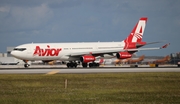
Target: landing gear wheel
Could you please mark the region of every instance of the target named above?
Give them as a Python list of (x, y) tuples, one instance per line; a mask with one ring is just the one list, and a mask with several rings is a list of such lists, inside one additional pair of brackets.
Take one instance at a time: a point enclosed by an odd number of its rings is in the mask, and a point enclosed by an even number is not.
[(77, 68), (77, 63), (73, 63), (74, 65), (73, 64), (74, 68)]
[(82, 63), (83, 68), (87, 68), (87, 63)]
[(90, 68), (93, 67), (93, 63), (89, 63), (89, 66)]
[(23, 60), (24, 62), (24, 67), (27, 68), (31, 65), (30, 64), (29, 65), (27, 60)]
[(70, 63), (67, 63), (67, 67), (70, 68)]
[(94, 63), (89, 63), (89, 66), (90, 68), (95, 67), (99, 67), (99, 63), (98, 63), (92, 62)]
[(72, 67), (77, 68), (77, 63), (75, 62), (71, 62), (67, 63), (67, 65), (68, 68), (74, 68)]
[(24, 63), (24, 67), (27, 68), (30, 66), (30, 65), (26, 63), (25, 65)]

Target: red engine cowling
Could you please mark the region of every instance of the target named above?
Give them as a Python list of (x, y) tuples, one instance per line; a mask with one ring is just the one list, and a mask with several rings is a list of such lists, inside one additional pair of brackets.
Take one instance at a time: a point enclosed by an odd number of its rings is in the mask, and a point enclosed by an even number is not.
[(131, 58), (132, 56), (133, 55), (127, 52), (120, 52), (116, 54), (116, 56), (118, 59), (122, 59)]
[(94, 56), (89, 55), (85, 55), (81, 57), (80, 56), (80, 61), (84, 63), (89, 63), (87, 62), (95, 61), (96, 60)]

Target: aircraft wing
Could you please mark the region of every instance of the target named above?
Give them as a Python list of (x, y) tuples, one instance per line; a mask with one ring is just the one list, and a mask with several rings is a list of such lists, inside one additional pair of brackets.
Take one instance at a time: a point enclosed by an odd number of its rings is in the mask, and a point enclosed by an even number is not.
[(153, 50), (166, 48), (169, 44), (170, 43), (163, 45), (165, 46), (160, 47), (148, 48), (144, 48), (130, 49), (122, 49), (108, 50), (102, 50), (90, 52), (77, 52), (69, 54), (68, 56), (72, 56), (76, 57), (76, 56), (91, 55), (97, 55), (106, 54), (110, 54), (120, 52), (126, 51), (130, 52), (144, 50)]
[(154, 42), (150, 42), (146, 43), (146, 45), (153, 44), (155, 44), (164, 42), (166, 41), (158, 41)]

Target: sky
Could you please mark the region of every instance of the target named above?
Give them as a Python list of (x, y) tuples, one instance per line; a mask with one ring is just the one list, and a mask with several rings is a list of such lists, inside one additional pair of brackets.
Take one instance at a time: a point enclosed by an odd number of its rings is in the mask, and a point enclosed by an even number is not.
[(170, 42), (170, 46), (166, 49), (146, 51), (141, 51), (136, 54), (139, 55), (164, 56), (171, 53), (175, 53), (180, 52), (180, 47), (177, 46), (180, 44), (180, 0), (0, 0), (0, 52), (6, 52), (6, 47), (14, 47), (22, 44), (29, 43), (64, 42), (94, 42), (98, 41), (102, 42), (121, 41), (127, 37), (135, 25), (141, 17), (148, 17), (148, 22), (147, 22), (143, 38), (143, 41), (149, 42), (162, 41), (162, 43), (146, 46), (149, 47), (158, 47)]

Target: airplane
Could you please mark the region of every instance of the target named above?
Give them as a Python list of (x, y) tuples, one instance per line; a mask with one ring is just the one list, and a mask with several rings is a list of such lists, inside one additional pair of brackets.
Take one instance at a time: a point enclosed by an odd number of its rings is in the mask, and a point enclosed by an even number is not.
[(139, 51), (142, 50), (153, 50), (166, 48), (169, 44), (167, 44), (161, 47), (147, 48), (142, 48), (140, 47), (150, 44), (157, 43), (159, 42), (155, 42), (147, 43), (143, 41), (142, 42), (143, 35), (148, 18), (146, 17), (142, 17), (137, 23), (130, 34), (123, 41), (117, 42), (92, 42), (64, 43), (37, 43), (23, 44), (16, 47), (11, 51), (11, 55), (15, 57), (24, 61), (25, 62), (24, 67), (26, 68), (30, 66), (30, 64), (28, 64), (28, 61), (41, 60), (54, 60), (69, 61), (66, 64), (68, 68), (76, 68), (79, 62), (81, 62), (82, 67), (87, 68), (88, 66), (91, 67), (99, 67), (99, 63), (96, 63), (95, 60), (101, 58), (112, 58), (117, 57), (115, 58), (122, 59), (131, 58), (134, 53)]
[(146, 55), (143, 55), (138, 58), (136, 59), (130, 59), (129, 62), (128, 60), (129, 64), (131, 64), (143, 61), (145, 56)]
[(152, 63), (157, 64), (162, 64), (167, 62), (170, 61), (170, 56), (168, 54), (167, 56), (163, 57), (165, 58), (159, 59), (152, 61)]

